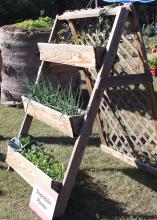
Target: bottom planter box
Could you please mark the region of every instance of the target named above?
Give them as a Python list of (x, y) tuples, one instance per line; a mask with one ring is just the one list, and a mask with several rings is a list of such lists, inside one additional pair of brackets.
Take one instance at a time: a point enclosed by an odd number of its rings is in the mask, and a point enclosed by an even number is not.
[(56, 181), (51, 178), (42, 171), (32, 163), (23, 156), (18, 152), (15, 152), (9, 145), (8, 147), (7, 155), (6, 159), (6, 163), (11, 167), (27, 182), (33, 187), (34, 187), (37, 181), (40, 182), (40, 180), (45, 183), (48, 187), (54, 189), (58, 193), (62, 185), (62, 182)]
[(84, 116), (84, 114), (73, 116), (68, 116), (61, 113), (48, 107), (41, 104), (35, 101), (29, 99), (23, 96), (22, 97), (24, 108), (27, 113), (28, 114), (52, 127), (65, 134), (71, 137), (77, 137), (79, 133)]

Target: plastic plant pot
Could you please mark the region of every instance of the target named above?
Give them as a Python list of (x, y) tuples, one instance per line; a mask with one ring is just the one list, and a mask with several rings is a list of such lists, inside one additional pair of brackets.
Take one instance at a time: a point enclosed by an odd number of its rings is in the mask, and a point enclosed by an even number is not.
[(153, 67), (155, 68), (151, 68), (151, 72), (154, 77), (157, 77), (157, 67)]

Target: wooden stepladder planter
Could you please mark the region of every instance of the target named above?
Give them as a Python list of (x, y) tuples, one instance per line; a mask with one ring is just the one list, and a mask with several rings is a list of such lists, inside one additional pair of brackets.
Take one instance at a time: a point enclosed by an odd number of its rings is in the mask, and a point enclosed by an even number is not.
[[(75, 43), (79, 42), (77, 36), (77, 34), (74, 23), (75, 19), (78, 19), (99, 17), (102, 9), (85, 10), (81, 11), (81, 17), (80, 13), (70, 12), (64, 14), (56, 17), (48, 43), (48, 44), (39, 43), (40, 57), (42, 61), (38, 73), (36, 84), (40, 81), (42, 74), (45, 74), (44, 69), (46, 65), (50, 62), (74, 66), (82, 69), (86, 78), (86, 82), (90, 95), (90, 99), (85, 112), (85, 115), (70, 117), (65, 116), (38, 103), (23, 97), (24, 106), (26, 113), (19, 135), (23, 135), (28, 133), (33, 117), (45, 123), (66, 134), (71, 137), (77, 136), (73, 150), (68, 165), (65, 175), (58, 192), (58, 197), (54, 208), (53, 217), (59, 217), (63, 215), (65, 211), (77, 174), (89, 137), (90, 136), (95, 118), (97, 117), (100, 126), (100, 137), (104, 135), (101, 125), (99, 116), (99, 111), (101, 108), (101, 104), (104, 94), (105, 89), (119, 85), (133, 85), (148, 82), (151, 86), (151, 80), (149, 76), (149, 70), (147, 71), (148, 75), (145, 76), (141, 74), (134, 74), (134, 76), (126, 76), (110, 77), (109, 75), (112, 69), (117, 52), (119, 43), (121, 38), (125, 23), (129, 15), (132, 16), (132, 10), (130, 6), (126, 5), (112, 9), (110, 7), (108, 15), (115, 16), (113, 25), (106, 48), (96, 48), (91, 46), (79, 45), (53, 44), (51, 41), (54, 37), (56, 32), (58, 23), (64, 20), (68, 20), (69, 24)], [(11, 158), (15, 156), (15, 160), (19, 161), (19, 165), (25, 163), (21, 166), (27, 166), (27, 162), (20, 162), (21, 158), (18, 153), (11, 152), (9, 148), (7, 159), (7, 163), (12, 167), (25, 179), (29, 174), (27, 169), (20, 169), (17, 165), (15, 166)], [(97, 73), (94, 82), (91, 83), (90, 69), (94, 69)], [(53, 187), (49, 189), (54, 191)], [(33, 170), (34, 168), (29, 167)], [(102, 144), (104, 144), (103, 140)]]
[(41, 121), (61, 132), (73, 138), (78, 136), (84, 116), (84, 113), (79, 115), (74, 116), (70, 116), (64, 115), (64, 114), (52, 109), (37, 102), (29, 99), (23, 96), (22, 95), (22, 99), (24, 107), (26, 113), (32, 116), (32, 117)]
[(35, 186), (37, 180), (42, 181), (46, 184), (48, 188), (51, 188), (57, 192), (59, 191), (62, 185), (62, 183), (54, 180), (47, 175), (31, 162), (18, 152), (15, 152), (9, 145), (8, 148), (6, 161), (23, 179), (33, 187)]
[[(63, 215), (65, 211), (77, 174), (84, 152), (88, 139), (91, 134), (93, 124), (99, 109), (104, 90), (102, 81), (104, 81), (104, 76), (108, 77), (110, 71), (113, 65), (114, 59), (115, 58), (122, 33), (123, 28), (128, 15), (128, 7), (119, 7), (114, 14), (115, 18), (111, 33), (106, 48), (97, 49), (93, 47), (89, 46), (79, 45), (62, 45), (50, 44), (55, 34), (56, 28), (62, 17), (57, 16), (48, 42), (49, 44), (45, 46), (45, 44), (39, 44), (40, 54), (42, 62), (38, 72), (36, 83), (40, 81), (41, 76), (44, 72), (45, 65), (49, 62), (58, 63), (80, 67), (86, 71), (88, 67), (96, 69), (98, 73), (96, 81), (92, 91), (85, 115), (84, 115), (80, 130), (74, 146), (72, 154), (69, 161), (68, 166), (63, 179), (61, 188), (58, 193), (58, 197), (54, 208), (53, 217), (59, 217)], [(33, 118), (35, 117), (41, 120), (40, 114), (43, 109), (38, 114), (33, 112), (33, 108), (29, 106), (29, 101), (24, 98), (26, 102), (25, 106), (26, 110), (26, 115), (22, 125), (19, 135), (23, 135), (28, 133)], [(21, 171), (21, 176), (25, 177), (25, 176), (29, 175), (27, 169)], [(19, 172), (18, 168), (13, 165), (8, 158), (7, 160), (8, 164), (14, 167), (15, 171)], [(60, 49), (68, 51), (66, 53), (61, 53)], [(96, 16), (90, 11), (90, 17)], [(47, 116), (44, 116), (44, 123)], [(49, 189), (54, 190), (51, 186)]]

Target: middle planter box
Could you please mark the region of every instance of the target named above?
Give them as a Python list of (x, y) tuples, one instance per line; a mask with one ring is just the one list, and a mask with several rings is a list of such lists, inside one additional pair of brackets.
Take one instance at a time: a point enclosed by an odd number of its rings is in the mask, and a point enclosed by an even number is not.
[(84, 115), (85, 114), (70, 116), (68, 116), (62, 113), (52, 109), (39, 103), (24, 96), (22, 96), (22, 99), (24, 107), (26, 113), (32, 116), (32, 117), (41, 121), (52, 127), (68, 136), (72, 137), (77, 137), (80, 131), (81, 125), (83, 121)]

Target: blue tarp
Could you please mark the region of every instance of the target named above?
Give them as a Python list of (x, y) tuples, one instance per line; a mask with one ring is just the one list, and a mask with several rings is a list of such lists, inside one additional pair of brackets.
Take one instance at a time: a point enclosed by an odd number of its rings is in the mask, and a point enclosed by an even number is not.
[(115, 3), (113, 2), (117, 3), (115, 2), (129, 3), (137, 2), (146, 3), (154, 2), (156, 0), (102, 0), (106, 2), (110, 2)]

